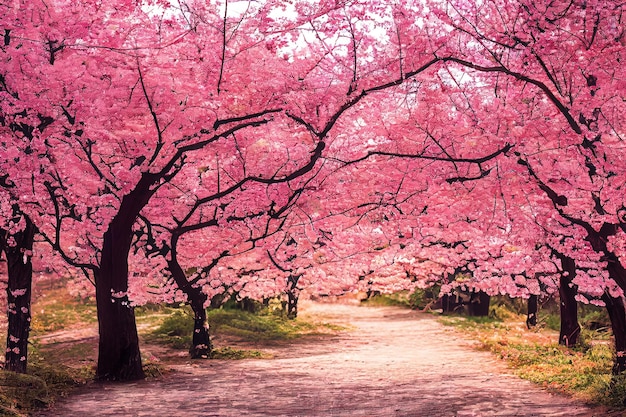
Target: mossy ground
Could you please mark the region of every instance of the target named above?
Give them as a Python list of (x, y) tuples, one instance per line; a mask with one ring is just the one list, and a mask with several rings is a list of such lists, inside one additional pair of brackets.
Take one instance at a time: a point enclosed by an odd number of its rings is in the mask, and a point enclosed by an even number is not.
[[(325, 334), (342, 330), (339, 326), (298, 318), (289, 320), (280, 310), (264, 309), (254, 313), (233, 308), (221, 308), (208, 311), (207, 317), (209, 324), (211, 336), (215, 338), (225, 338), (245, 343), (260, 344), (281, 341), (287, 341), (307, 336)], [(137, 312), (138, 323), (153, 323), (142, 333), (145, 340), (152, 343), (159, 343), (175, 349), (184, 350), (191, 346), (191, 337), (193, 329), (193, 315), (188, 305), (175, 308), (167, 307), (156, 308), (151, 306), (152, 312), (147, 314), (142, 308)], [(226, 346), (215, 348), (212, 353), (212, 358), (240, 359), (262, 357), (263, 353), (257, 350), (239, 349), (232, 347)]]

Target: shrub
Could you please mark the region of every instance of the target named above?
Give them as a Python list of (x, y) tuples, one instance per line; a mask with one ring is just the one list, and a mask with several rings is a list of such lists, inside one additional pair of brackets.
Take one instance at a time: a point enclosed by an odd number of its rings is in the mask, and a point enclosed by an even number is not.
[(180, 309), (173, 312), (173, 313), (165, 318), (159, 327), (152, 332), (152, 335), (156, 337), (158, 341), (169, 345), (177, 349), (185, 349), (191, 347), (194, 322), (192, 317), (187, 309)]
[(422, 289), (418, 288), (413, 291), (409, 296), (409, 304), (412, 308), (416, 309), (423, 310), (430, 305), (436, 303), (439, 298), (440, 288), (439, 286), (429, 287), (431, 288)]

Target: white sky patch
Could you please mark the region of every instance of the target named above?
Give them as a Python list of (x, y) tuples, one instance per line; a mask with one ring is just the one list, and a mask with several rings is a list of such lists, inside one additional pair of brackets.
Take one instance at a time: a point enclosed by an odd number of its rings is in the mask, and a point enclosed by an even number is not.
[(282, 20), (295, 21), (298, 15), (294, 5), (291, 3), (287, 4), (283, 4), (284, 7), (277, 7), (271, 10), (268, 16), (273, 19), (278, 20)]

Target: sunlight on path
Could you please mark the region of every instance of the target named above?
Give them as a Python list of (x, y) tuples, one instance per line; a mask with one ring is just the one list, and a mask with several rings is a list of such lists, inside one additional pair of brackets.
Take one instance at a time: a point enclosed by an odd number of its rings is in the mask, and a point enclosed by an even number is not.
[(178, 366), (176, 372), (159, 381), (112, 385), (94, 384), (58, 404), (56, 408), (40, 416), (337, 416), (598, 416), (603, 415), (564, 397), (552, 395), (510, 374), (504, 365), (487, 353), (472, 350), (468, 341), (460, 340), (453, 330), (442, 326), (431, 316), (408, 310), (389, 308), (368, 308), (342, 304), (309, 304), (303, 306), (303, 312), (353, 326), (353, 330), (323, 342), (301, 343), (277, 352), (277, 358), (236, 361), (215, 360)]

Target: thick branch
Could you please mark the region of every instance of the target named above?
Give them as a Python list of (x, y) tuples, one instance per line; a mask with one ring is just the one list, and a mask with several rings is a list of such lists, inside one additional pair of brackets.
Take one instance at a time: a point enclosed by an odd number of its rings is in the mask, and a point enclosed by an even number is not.
[(574, 132), (578, 134), (582, 134), (582, 130), (580, 126), (572, 116), (567, 108), (543, 82), (536, 80), (524, 75), (511, 70), (503, 66), (499, 66), (489, 67), (480, 65), (461, 59), (453, 57), (449, 57), (445, 58), (442, 58), (442, 61), (449, 62), (453, 62), (472, 69), (483, 72), (492, 72), (503, 73), (513, 77), (518, 80), (534, 85), (539, 88), (558, 109), (563, 115)]

